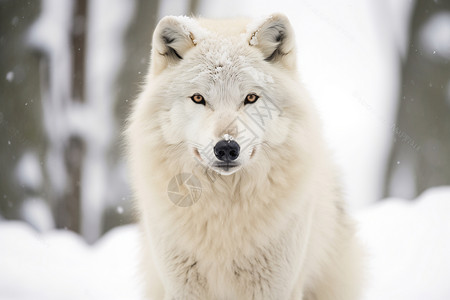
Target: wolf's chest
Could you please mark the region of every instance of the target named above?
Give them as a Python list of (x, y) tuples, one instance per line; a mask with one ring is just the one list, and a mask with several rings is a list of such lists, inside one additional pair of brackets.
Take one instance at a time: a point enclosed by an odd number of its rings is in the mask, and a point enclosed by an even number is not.
[(278, 295), (289, 289), (295, 271), (293, 266), (297, 265), (298, 252), (297, 233), (292, 226), (285, 227), (276, 235), (268, 229), (264, 232), (248, 225), (236, 226), (224, 220), (216, 219), (201, 220), (197, 218), (196, 222), (191, 222), (192, 227), (184, 228), (183, 236), (189, 235), (189, 239), (183, 239), (183, 243), (177, 243), (173, 248), (165, 250), (165, 266), (171, 277), (181, 285), (183, 290), (189, 291), (201, 288), (215, 294), (207, 296), (215, 299), (261, 299), (272, 298), (271, 295)]

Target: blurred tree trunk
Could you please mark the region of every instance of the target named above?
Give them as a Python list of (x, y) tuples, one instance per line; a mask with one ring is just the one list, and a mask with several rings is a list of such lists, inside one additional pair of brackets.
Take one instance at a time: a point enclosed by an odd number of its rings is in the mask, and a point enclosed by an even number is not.
[[(446, 31), (442, 27), (429, 30), (425, 26), (439, 13), (450, 13), (450, 1), (417, 0), (412, 19), (410, 34), (410, 42), (407, 57), (402, 66), (402, 84), (396, 125), (393, 129), (395, 137), (389, 160), (388, 170), (386, 178), (384, 196), (389, 196), (413, 198), (430, 187), (442, 185), (450, 185), (450, 61), (447, 53), (439, 53), (438, 49), (430, 50), (430, 43), (426, 43), (429, 38), (439, 39), (440, 30)], [(447, 29), (450, 25), (450, 15), (447, 15)]]
[(195, 16), (197, 16), (198, 12), (199, 4), (200, 4), (200, 0), (192, 0), (190, 1), (190, 5), (189, 10), (190, 8), (190, 13), (194, 15)]
[[(55, 212), (55, 220), (57, 228), (66, 228), (79, 233), (81, 229), (80, 223), (81, 219), (81, 186), (80, 186), (83, 162), (84, 158), (86, 145), (82, 137), (72, 133), (68, 138), (65, 145), (64, 158), (67, 174), (67, 179), (65, 193), (59, 196), (62, 198), (56, 200), (57, 206)], [(85, 78), (86, 27), (87, 19), (87, 0), (77, 0), (75, 4), (71, 42), (72, 67), (73, 71), (72, 76), (72, 98), (68, 101), (81, 102), (85, 102), (84, 88)]]
[(125, 50), (126, 48), (125, 59), (126, 63), (123, 66), (119, 77), (120, 87), (118, 95), (119, 99), (116, 110), (123, 125), (131, 107), (130, 105), (139, 92), (139, 85), (144, 82), (145, 76), (147, 74), (150, 58), (152, 34), (158, 21), (158, 15), (159, 1), (137, 0), (136, 5), (136, 10), (135, 15), (126, 35), (125, 40)]
[(0, 163), (1, 167), (0, 178), (0, 215), (8, 219), (21, 219), (22, 200), (28, 196), (40, 196), (43, 191), (42, 186), (30, 188), (19, 182), (15, 171), (23, 153), (30, 152), (42, 159), (45, 147), (40, 110), (40, 101), (39, 60), (27, 46), (25, 42), (28, 31), (39, 15), (41, 8), (41, 1), (27, 1), (5, 0), (0, 2), (0, 56), (1, 60), (0, 67)]
[(77, 0), (75, 5), (76, 5), (74, 13), (72, 36), (72, 45), (73, 65), (72, 88), (72, 95), (74, 101), (85, 102), (84, 91), (85, 76), (86, 38), (87, 18), (88, 14), (87, 9), (87, 0)]

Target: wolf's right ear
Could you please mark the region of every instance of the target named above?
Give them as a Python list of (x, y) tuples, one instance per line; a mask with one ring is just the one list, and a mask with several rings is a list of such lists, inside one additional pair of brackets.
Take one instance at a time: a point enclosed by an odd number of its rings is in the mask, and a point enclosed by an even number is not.
[(196, 45), (193, 29), (193, 22), (195, 21), (187, 17), (182, 17), (166, 16), (158, 24), (154, 32), (152, 44), (151, 71), (152, 75), (157, 75), (166, 68), (177, 63), (182, 60), (186, 52)]

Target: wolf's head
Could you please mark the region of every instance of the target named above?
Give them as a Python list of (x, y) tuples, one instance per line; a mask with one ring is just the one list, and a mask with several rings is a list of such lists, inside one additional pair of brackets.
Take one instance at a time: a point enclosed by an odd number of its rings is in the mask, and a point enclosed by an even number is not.
[[(266, 161), (292, 155), (286, 144), (296, 142), (290, 139), (297, 138), (298, 124), (303, 115), (302, 100), (303, 90), (297, 79), (295, 44), (293, 31), (287, 18), (279, 14), (275, 14), (257, 21), (239, 20), (221, 20), (217, 21), (192, 19), (187, 17), (166, 17), (161, 20), (154, 32), (152, 53), (148, 84), (138, 101), (151, 103), (141, 115), (153, 119), (153, 125), (141, 125), (160, 133), (159, 137), (151, 143), (160, 143), (158, 153), (163, 152), (169, 164), (177, 163), (185, 166), (194, 163), (224, 175), (232, 174), (257, 162)], [(277, 158), (268, 156), (277, 146)]]

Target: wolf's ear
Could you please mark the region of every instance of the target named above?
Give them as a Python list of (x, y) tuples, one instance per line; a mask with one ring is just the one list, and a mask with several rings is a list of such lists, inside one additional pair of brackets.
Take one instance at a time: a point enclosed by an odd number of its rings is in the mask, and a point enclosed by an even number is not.
[(193, 31), (193, 27), (194, 20), (187, 17), (180, 17), (168, 16), (161, 19), (154, 31), (152, 45), (151, 70), (152, 74), (156, 75), (169, 66), (177, 63), (182, 60), (187, 51), (194, 47), (196, 45)]
[(282, 14), (273, 14), (273, 15), (249, 25), (248, 30), (248, 39), (249, 45), (258, 48), (262, 53), (266, 61), (276, 63), (282, 63), (287, 69), (295, 69), (296, 65), (295, 40), (292, 27), (287, 17)]

